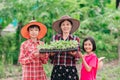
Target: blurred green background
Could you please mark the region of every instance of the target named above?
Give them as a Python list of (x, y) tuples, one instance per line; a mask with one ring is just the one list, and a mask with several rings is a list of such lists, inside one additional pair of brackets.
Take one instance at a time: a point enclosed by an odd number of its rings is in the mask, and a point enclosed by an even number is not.
[(105, 56), (107, 62), (117, 59), (118, 59), (118, 46), (120, 38), (119, 35), (120, 37), (120, 9), (118, 8), (116, 8), (116, 1), (118, 0), (0, 0), (0, 33), (4, 29), (10, 24), (12, 24), (16, 29), (16, 33), (10, 33), (6, 32), (6, 35), (0, 35), (0, 78), (5, 77), (6, 75), (4, 67), (7, 65), (14, 65), (18, 64), (18, 60), (20, 45), (25, 39), (21, 37), (20, 33), (20, 29), (26, 24), (33, 19), (33, 17), (38, 21), (44, 23), (47, 27), (48, 31), (46, 36), (41, 40), (44, 41), (47, 43), (49, 43), (53, 35), (56, 34), (55, 31), (52, 30), (52, 23), (59, 18), (64, 15), (68, 15), (80, 21), (80, 25), (79, 29), (73, 34), (78, 35), (81, 40), (80, 44), (82, 44), (83, 39), (88, 36), (92, 36), (95, 40), (97, 45), (97, 49), (95, 53), (96, 53), (98, 57), (103, 56)]

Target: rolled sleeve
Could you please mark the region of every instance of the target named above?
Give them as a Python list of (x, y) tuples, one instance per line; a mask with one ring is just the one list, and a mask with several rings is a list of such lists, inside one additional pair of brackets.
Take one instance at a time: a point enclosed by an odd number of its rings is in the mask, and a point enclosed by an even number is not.
[(29, 54), (27, 54), (27, 52), (24, 47), (24, 44), (22, 44), (20, 49), (20, 53), (19, 60), (20, 64), (24, 65), (27, 64), (34, 62), (36, 57), (35, 57), (33, 53)]

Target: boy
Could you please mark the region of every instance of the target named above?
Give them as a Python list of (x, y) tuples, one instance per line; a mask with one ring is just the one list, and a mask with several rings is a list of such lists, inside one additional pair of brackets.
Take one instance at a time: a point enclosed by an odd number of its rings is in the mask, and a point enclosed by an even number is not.
[(44, 37), (47, 31), (47, 29), (45, 25), (41, 23), (37, 22), (33, 21), (35, 22), (31, 22), (23, 27), (21, 30), (21, 34), (24, 38), (28, 39), (22, 43), (20, 49), (19, 61), (22, 66), (22, 80), (47, 80), (45, 72), (43, 69), (42, 63), (43, 64), (47, 63), (48, 57), (48, 55), (46, 54), (40, 54), (38, 49), (37, 48), (38, 45), (42, 45), (45, 43), (41, 41), (39, 41), (39, 40)]

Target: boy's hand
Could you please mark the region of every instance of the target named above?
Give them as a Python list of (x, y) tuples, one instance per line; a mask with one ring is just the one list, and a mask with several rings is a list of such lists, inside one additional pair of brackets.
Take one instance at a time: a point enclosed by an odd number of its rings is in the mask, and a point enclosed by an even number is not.
[(41, 54), (40, 52), (39, 57), (44, 57), (44, 59), (47, 55), (48, 57), (48, 53), (43, 53)]
[(35, 50), (34, 53), (35, 57), (39, 57), (39, 53), (40, 55), (39, 50)]
[(54, 56), (56, 54), (54, 53), (50, 53), (51, 56)]

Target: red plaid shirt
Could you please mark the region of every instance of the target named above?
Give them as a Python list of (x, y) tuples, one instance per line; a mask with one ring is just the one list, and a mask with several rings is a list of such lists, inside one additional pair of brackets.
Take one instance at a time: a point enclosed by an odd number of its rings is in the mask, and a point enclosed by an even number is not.
[(22, 72), (23, 70), (22, 75), (22, 80), (47, 80), (45, 72), (43, 69), (42, 63), (43, 64), (47, 63), (48, 57), (47, 53), (44, 57), (42, 57), (38, 56), (40, 57), (35, 57), (34, 54), (33, 55), (35, 49), (38, 49), (36, 47), (38, 46), (36, 45), (43, 44), (45, 43), (38, 41), (36, 43), (34, 42), (30, 39), (26, 41), (21, 44), (20, 52), (19, 61), (22, 66)]
[[(49, 55), (51, 56), (49, 56), (51, 60), (51, 63), (54, 65), (60, 65), (71, 66), (75, 66), (76, 65), (76, 61), (79, 60), (80, 56), (79, 58), (77, 51), (75, 55), (75, 56), (70, 55), (69, 52), (58, 52), (53, 56)], [(74, 40), (78, 41), (78, 46), (80, 42), (80, 39), (78, 37), (71, 35), (70, 34), (66, 40)], [(53, 36), (53, 41), (58, 40), (63, 40), (62, 35), (60, 34), (56, 34), (58, 35)], [(78, 48), (79, 52), (80, 50), (80, 45)]]

